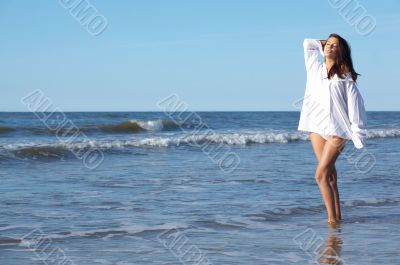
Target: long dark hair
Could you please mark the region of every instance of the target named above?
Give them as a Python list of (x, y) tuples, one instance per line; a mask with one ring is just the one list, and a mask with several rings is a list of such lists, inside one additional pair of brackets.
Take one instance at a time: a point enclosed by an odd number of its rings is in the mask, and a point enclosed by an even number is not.
[(356, 81), (359, 74), (354, 70), (351, 54), (351, 50), (350, 46), (346, 40), (339, 35), (334, 33), (333, 33), (329, 35), (329, 38), (333, 37), (338, 39), (339, 43), (335, 63), (331, 68), (328, 73), (328, 77), (329, 79), (335, 75), (336, 73), (340, 78), (344, 78), (346, 71), (350, 72), (353, 80)]

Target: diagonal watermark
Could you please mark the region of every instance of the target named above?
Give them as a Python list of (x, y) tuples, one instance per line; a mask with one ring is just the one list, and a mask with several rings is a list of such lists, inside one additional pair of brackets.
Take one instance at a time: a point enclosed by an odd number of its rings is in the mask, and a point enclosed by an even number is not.
[(157, 236), (157, 240), (164, 245), (164, 247), (168, 249), (183, 265), (212, 265), (212, 263), (207, 259), (202, 251), (196, 246), (190, 243), (189, 239), (184, 233), (177, 229), (175, 228), (164, 231)]
[(89, 138), (69, 119), (68, 120), (64, 112), (59, 107), (55, 107), (51, 99), (44, 95), (42, 90), (37, 89), (26, 95), (20, 101), (50, 130), (54, 132), (58, 140), (65, 145), (74, 156), (82, 161), (84, 166), (89, 169), (95, 169), (104, 161), (104, 155), (102, 151), (96, 148), (90, 146), (87, 150), (84, 148), (74, 148), (71, 144), (76, 139), (84, 139), (83, 142), (89, 142)]
[(319, 264), (323, 264), (344, 265), (344, 260), (340, 257), (341, 247), (341, 242), (340, 238), (333, 233), (331, 228), (328, 232), (328, 236), (325, 242), (322, 237), (317, 234), (313, 228), (307, 228), (292, 239), (295, 244), (302, 250), (312, 259), (314, 263)]
[[(240, 157), (235, 153), (231, 151), (229, 147), (227, 151), (222, 150), (224, 143), (217, 144), (219, 145), (214, 144), (212, 140), (207, 140), (217, 133), (208, 127), (208, 126), (197, 113), (188, 111), (188, 104), (182, 101), (177, 94), (172, 94), (156, 103), (158, 107), (163, 110), (166, 115), (176, 123), (179, 124), (181, 130), (185, 131), (184, 125), (188, 123), (196, 125), (195, 126), (194, 130), (188, 135), (184, 137), (188, 139), (193, 138), (193, 141), (188, 141), (189, 144), (200, 148), (213, 162), (217, 164), (222, 171), (226, 173), (232, 173), (240, 164)], [(196, 142), (196, 135), (204, 137), (205, 141), (200, 143)]]
[(68, 258), (63, 250), (55, 245), (53, 241), (40, 229), (34, 229), (34, 230), (25, 235), (21, 239), (21, 245), (28, 248), (29, 250), (33, 251), (36, 256), (46, 265), (76, 265), (70, 258)]
[(370, 34), (375, 30), (377, 22), (375, 18), (371, 15), (368, 12), (364, 6), (360, 4), (358, 0), (328, 0), (329, 4), (334, 8), (337, 9), (338, 14), (350, 25), (354, 27), (355, 31), (362, 36), (366, 36)]
[(59, 0), (59, 4), (64, 8), (69, 11), (70, 15), (82, 26), (85, 27), (86, 31), (93, 36), (97, 36), (104, 32), (107, 27), (108, 23), (106, 18), (101, 14), (99, 12), (88, 0)]
[[(359, 173), (366, 173), (372, 170), (376, 163), (376, 158), (366, 147), (362, 148), (361, 154), (356, 147), (352, 146), (352, 148), (344, 148), (340, 151), (343, 157), (351, 164), (353, 164), (356, 169)], [(310, 95), (306, 96), (296, 100), (292, 104), (296, 109), (301, 110), (304, 103), (311, 111), (306, 115), (310, 116), (312, 114), (315, 119), (311, 119), (312, 123), (318, 127), (327, 119), (329, 119), (329, 114), (320, 103), (312, 99)], [(338, 128), (340, 128), (340, 124), (335, 124), (335, 127), (331, 129), (328, 128), (327, 131), (334, 132)]]

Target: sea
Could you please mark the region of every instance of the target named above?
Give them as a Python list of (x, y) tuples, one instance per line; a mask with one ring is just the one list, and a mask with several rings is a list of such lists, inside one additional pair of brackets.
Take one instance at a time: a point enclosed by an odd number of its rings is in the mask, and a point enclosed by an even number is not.
[(244, 264), (248, 265), (287, 264), (400, 264), (400, 112), (368, 112), (368, 131), (365, 148), (356, 149), (350, 140), (336, 162), (343, 221), (337, 225), (328, 225), (325, 208), (314, 175), (317, 164), (307, 133), (297, 131), (299, 112), (185, 112), (180, 113), (166, 112), (63, 112), (56, 113), (0, 112), (0, 265), (54, 264), (71, 265), (119, 265), (138, 264), (176, 265)]

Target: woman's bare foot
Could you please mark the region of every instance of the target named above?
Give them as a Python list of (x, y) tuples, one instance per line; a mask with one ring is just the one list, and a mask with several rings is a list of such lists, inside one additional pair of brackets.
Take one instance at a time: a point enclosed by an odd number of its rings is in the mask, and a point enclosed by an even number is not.
[(327, 221), (328, 225), (333, 226), (335, 226), (340, 225), (341, 221), (341, 219), (330, 219)]
[(339, 223), (339, 220), (333, 219), (329, 219), (328, 222), (329, 225), (335, 225)]

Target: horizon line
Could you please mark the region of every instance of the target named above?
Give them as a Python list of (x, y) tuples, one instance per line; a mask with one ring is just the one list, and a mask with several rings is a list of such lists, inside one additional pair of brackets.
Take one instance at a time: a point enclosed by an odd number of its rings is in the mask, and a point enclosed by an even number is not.
[[(187, 110), (185, 111), (175, 111), (178, 112), (300, 112), (300, 110)], [(162, 112), (160, 113), (168, 111), (158, 110), (67, 110), (65, 111), (57, 111), (58, 113), (67, 112), (71, 113), (72, 112), (91, 112), (95, 113), (108, 112)], [(36, 111), (16, 111), (0, 110), (0, 113), (33, 113)], [(368, 110), (365, 112), (400, 112), (400, 110)], [(45, 111), (47, 112), (39, 112), (42, 113), (53, 113), (49, 111)]]

